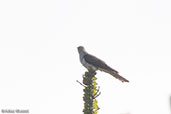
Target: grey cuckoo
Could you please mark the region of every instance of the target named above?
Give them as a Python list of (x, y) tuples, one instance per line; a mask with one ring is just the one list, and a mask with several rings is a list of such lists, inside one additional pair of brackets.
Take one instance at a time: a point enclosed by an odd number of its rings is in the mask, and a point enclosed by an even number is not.
[(123, 82), (129, 82), (128, 80), (123, 77), (119, 75), (118, 71), (117, 71), (113, 69), (109, 66), (103, 61), (96, 57), (86, 52), (83, 46), (78, 46), (80, 47), (77, 47), (79, 54), (80, 61), (84, 67), (85, 67), (89, 70), (87, 71), (94, 72), (97, 70), (103, 71), (110, 74), (116, 78)]

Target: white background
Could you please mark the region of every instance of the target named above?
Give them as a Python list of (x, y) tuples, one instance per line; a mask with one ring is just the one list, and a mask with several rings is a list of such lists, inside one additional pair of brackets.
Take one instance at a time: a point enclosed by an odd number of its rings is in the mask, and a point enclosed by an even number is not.
[(121, 75), (128, 79), (131, 83), (122, 83), (106, 73), (101, 72), (97, 72), (98, 82), (101, 88), (101, 94), (98, 98), (100, 110), (99, 114), (170, 114), (169, 103), (169, 97), (171, 93), (171, 40), (171, 0), (55, 0), (1, 0), (0, 3), (0, 109), (29, 109), (30, 114), (78, 114), (82, 113), (83, 107), (83, 103), (82, 99), (83, 93), (82, 91), (83, 87), (78, 84), (76, 80), (82, 81), (82, 75), (87, 70), (80, 64), (78, 56), (77, 46), (83, 45), (88, 52), (102, 59), (113, 68), (119, 71)]

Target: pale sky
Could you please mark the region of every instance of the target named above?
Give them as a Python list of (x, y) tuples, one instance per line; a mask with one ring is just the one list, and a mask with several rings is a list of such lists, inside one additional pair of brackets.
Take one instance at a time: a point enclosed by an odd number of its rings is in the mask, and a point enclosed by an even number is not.
[(1, 0), (0, 3), (0, 110), (5, 109), (29, 109), (30, 114), (81, 114), (83, 109), (83, 87), (78, 84), (76, 80), (82, 81), (82, 75), (86, 70), (79, 62), (77, 47), (83, 45), (88, 52), (102, 59), (109, 65), (120, 72), (121, 75), (128, 79), (131, 83), (122, 83), (108, 74), (101, 72), (97, 72), (98, 83), (101, 88), (101, 94), (98, 99), (100, 109), (98, 114), (170, 114), (169, 105), (169, 97), (171, 94), (171, 8), (171, 0), (82, 0)]

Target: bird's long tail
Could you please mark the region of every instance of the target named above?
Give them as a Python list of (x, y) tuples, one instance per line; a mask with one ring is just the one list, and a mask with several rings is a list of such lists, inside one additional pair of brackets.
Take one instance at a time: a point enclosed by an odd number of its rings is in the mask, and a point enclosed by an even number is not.
[(102, 69), (98, 69), (100, 70), (110, 74), (114, 77), (118, 79), (123, 82), (130, 82), (128, 80), (118, 74), (119, 73), (114, 70), (110, 70)]

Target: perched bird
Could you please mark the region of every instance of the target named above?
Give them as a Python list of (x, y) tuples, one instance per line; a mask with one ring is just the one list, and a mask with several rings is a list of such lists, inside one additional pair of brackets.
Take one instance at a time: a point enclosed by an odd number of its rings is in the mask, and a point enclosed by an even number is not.
[(128, 80), (123, 77), (119, 75), (118, 71), (117, 71), (113, 69), (109, 66), (103, 61), (96, 57), (86, 52), (83, 46), (78, 46), (80, 47), (77, 47), (79, 55), (80, 61), (81, 62), (83, 66), (87, 68), (89, 72), (96, 72), (98, 70), (103, 71), (110, 74), (116, 78), (123, 82), (129, 82)]

